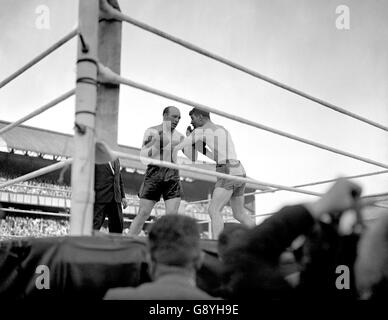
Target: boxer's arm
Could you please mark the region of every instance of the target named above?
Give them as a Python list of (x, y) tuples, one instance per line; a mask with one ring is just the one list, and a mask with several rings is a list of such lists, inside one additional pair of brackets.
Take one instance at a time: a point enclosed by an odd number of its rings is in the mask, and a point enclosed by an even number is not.
[(158, 133), (156, 129), (147, 129), (144, 135), (143, 140), (142, 147), (140, 153), (141, 157), (151, 157), (156, 155), (160, 153), (160, 148), (159, 148), (157, 143), (156, 142), (158, 141), (157, 136)]
[(182, 150), (189, 147), (191, 148), (193, 144), (199, 140), (199, 136), (194, 134), (195, 131), (193, 131), (190, 135), (182, 140), (178, 145), (174, 147), (174, 149), (177, 153), (180, 150)]

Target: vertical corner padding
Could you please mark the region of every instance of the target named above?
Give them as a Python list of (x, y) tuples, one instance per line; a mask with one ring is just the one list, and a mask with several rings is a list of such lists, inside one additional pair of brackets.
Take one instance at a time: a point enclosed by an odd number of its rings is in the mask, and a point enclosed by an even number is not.
[[(112, 149), (117, 149), (118, 125), (119, 97), (119, 85), (102, 84), (98, 87), (97, 98), (96, 134), (98, 140), (101, 140), (107, 143)], [(102, 18), (99, 22), (98, 33), (98, 59), (101, 64), (107, 67), (117, 74), (121, 75), (121, 54), (122, 32), (122, 22), (114, 19), (106, 19)], [(117, 10), (120, 10), (117, 0), (107, 0), (108, 3)]]

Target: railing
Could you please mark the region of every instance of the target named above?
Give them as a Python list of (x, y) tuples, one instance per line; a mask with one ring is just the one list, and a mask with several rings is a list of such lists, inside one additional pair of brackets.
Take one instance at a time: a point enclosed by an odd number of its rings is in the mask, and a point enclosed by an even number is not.
[(0, 191), (0, 201), (3, 202), (15, 203), (31, 205), (38, 206), (55, 207), (66, 208), (70, 208), (71, 204), (70, 198), (45, 195), (25, 193), (9, 191)]

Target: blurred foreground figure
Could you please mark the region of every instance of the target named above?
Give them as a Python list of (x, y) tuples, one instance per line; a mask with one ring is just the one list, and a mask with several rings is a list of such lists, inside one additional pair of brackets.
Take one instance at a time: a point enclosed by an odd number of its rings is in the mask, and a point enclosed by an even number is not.
[[(242, 233), (231, 242), (225, 249), (222, 255), (224, 266), (223, 282), (224, 298), (248, 298), (253, 296), (257, 299), (288, 299), (317, 297), (331, 299), (335, 298), (356, 299), (354, 284), (350, 283), (352, 290), (339, 290), (336, 286), (336, 267), (343, 264), (352, 268), (356, 255), (356, 246), (359, 234), (351, 238), (345, 238), (339, 232), (337, 226), (343, 212), (353, 209), (353, 214), (360, 217), (360, 209), (364, 204), (361, 198), (361, 189), (358, 185), (340, 178), (322, 197), (315, 202), (285, 207), (259, 225)], [(290, 282), (282, 271), (282, 264), (284, 265), (284, 254), (294, 241), (302, 235), (306, 238), (301, 259), (301, 282), (295, 281)]]
[(388, 216), (378, 219), (364, 234), (359, 243), (358, 250), (358, 255), (355, 266), (355, 274), (357, 287), (361, 299), (369, 299), (374, 300), (376, 299), (387, 300), (388, 296)]
[(180, 215), (171, 214), (162, 217), (153, 224), (149, 236), (150, 271), (153, 282), (149, 283), (145, 283), (136, 288), (122, 288), (112, 289), (107, 292), (105, 299), (112, 300), (194, 300), (215, 299), (195, 286), (196, 271), (201, 267), (202, 257), (202, 253), (200, 247), (200, 233), (196, 221), (192, 218)]

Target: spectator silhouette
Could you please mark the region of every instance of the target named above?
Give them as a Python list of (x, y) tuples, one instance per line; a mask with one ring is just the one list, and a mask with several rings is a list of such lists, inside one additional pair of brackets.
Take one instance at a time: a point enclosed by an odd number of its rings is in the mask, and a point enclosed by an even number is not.
[(384, 216), (376, 221), (362, 236), (359, 242), (357, 259), (355, 265), (355, 275), (357, 288), (361, 299), (368, 299), (372, 300), (377, 299), (386, 300), (388, 295), (388, 217)]
[(221, 261), (223, 260), (223, 257), (226, 251), (240, 241), (241, 237), (245, 234), (248, 229), (249, 231), (249, 227), (243, 224), (237, 223), (232, 223), (230, 224), (226, 224), (225, 227), (221, 233), (220, 232), (219, 238), (217, 244), (218, 255)]

